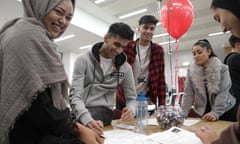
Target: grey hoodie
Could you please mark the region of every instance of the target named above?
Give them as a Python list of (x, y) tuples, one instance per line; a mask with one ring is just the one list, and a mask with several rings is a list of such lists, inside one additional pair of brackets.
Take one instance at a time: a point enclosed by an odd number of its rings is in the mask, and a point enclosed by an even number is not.
[(93, 119), (87, 108), (93, 106), (105, 106), (110, 109), (113, 109), (114, 103), (113, 97), (118, 85), (118, 84), (122, 83), (124, 86), (125, 97), (127, 102), (127, 106), (135, 112), (135, 107), (136, 93), (133, 74), (132, 70), (130, 66), (126, 61), (126, 57), (124, 53), (118, 55), (115, 59), (115, 63), (112, 69), (111, 68), (104, 77), (103, 71), (100, 65), (99, 50), (103, 43), (98, 43), (93, 46), (92, 50), (86, 53), (80, 55), (76, 60), (73, 75), (71, 92), (71, 103), (73, 111), (79, 121), (80, 120), (85, 125)]

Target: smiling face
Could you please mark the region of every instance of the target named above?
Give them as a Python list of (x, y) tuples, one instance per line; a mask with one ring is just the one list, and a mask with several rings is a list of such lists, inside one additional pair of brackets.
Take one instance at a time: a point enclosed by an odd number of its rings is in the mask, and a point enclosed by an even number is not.
[(220, 8), (213, 8), (215, 9), (211, 9), (213, 14), (214, 19), (218, 22), (220, 23), (222, 31), (224, 32), (229, 31), (231, 31), (232, 34), (238, 37), (240, 37), (240, 19), (237, 17), (231, 12), (227, 10)]
[(108, 34), (107, 33), (104, 37), (104, 44), (100, 51), (101, 55), (106, 58), (110, 58), (112, 59), (114, 58), (119, 54), (123, 52), (123, 47), (126, 47), (129, 40), (122, 38), (119, 36), (111, 36)]
[(69, 25), (73, 15), (73, 5), (71, 1), (72, 0), (62, 0), (59, 4), (50, 11), (45, 17), (43, 21), (44, 24), (49, 33), (51, 34), (52, 38), (56, 38), (57, 37), (64, 32)]
[(206, 47), (201, 47), (200, 45), (196, 45), (194, 46), (193, 47), (192, 51), (196, 64), (199, 65), (206, 65), (204, 64), (208, 63), (210, 54), (211, 54), (211, 50), (208, 49), (208, 51)]
[(139, 39), (145, 41), (151, 41), (154, 34), (155, 28), (156, 26), (152, 23), (148, 23), (146, 24), (141, 24), (138, 29), (139, 35)]

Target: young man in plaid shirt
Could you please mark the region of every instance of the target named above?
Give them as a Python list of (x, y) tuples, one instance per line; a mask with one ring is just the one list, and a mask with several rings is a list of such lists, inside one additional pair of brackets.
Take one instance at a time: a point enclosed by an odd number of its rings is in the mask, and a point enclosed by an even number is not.
[[(158, 21), (154, 16), (150, 15), (146, 15), (141, 17), (139, 21), (139, 25), (138, 29), (139, 37), (136, 41), (129, 42), (127, 46), (124, 50), (127, 56), (127, 62), (131, 65), (133, 70), (136, 88), (137, 94), (143, 92), (147, 94), (147, 96), (154, 104), (163, 105), (165, 104), (165, 99), (166, 87), (164, 69), (164, 52), (161, 46), (157, 44), (152, 42), (152, 38)], [(117, 95), (117, 109), (121, 109), (125, 104), (124, 93), (123, 89), (124, 85), (122, 85), (118, 88)]]

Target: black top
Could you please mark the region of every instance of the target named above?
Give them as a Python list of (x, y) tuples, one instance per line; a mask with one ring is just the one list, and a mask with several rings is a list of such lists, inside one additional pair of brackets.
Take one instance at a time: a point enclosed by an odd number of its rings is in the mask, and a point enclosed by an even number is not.
[(13, 128), (10, 132), (9, 137), (10, 144), (82, 144), (78, 139), (74, 137), (73, 132), (73, 127), (76, 125), (72, 121), (69, 114), (68, 110), (61, 111), (54, 107), (52, 102), (51, 95), (51, 90), (47, 89), (45, 92), (39, 93), (37, 99), (33, 101), (31, 106), (28, 111), (24, 112), (23, 115), (18, 118)]
[(208, 86), (208, 82), (207, 79), (204, 79), (205, 93), (206, 91), (207, 102), (205, 110), (205, 113), (203, 114), (205, 114), (211, 111), (211, 106), (209, 98)]
[(224, 64), (227, 64), (229, 66), (229, 70), (232, 83), (232, 88), (231, 86), (230, 92), (232, 95), (236, 97), (237, 101), (238, 102), (239, 102), (240, 96), (240, 54), (235, 52), (231, 52), (233, 53), (229, 53), (224, 60)]

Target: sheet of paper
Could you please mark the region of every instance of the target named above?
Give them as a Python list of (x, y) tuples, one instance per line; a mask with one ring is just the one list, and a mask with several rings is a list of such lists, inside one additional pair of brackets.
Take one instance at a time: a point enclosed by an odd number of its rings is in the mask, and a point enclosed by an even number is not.
[(133, 130), (135, 129), (135, 126), (134, 125), (130, 125), (122, 123), (116, 123), (112, 122), (111, 124), (113, 127), (122, 129)]
[(199, 122), (201, 120), (199, 119), (185, 119), (183, 125), (186, 126), (191, 126)]
[(180, 128), (174, 127), (170, 128), (170, 129), (163, 132), (154, 133), (154, 134), (148, 136), (148, 139), (150, 139), (156, 143), (159, 144), (202, 144), (202, 143), (198, 137), (193, 133), (189, 131)]
[[(199, 122), (201, 120), (199, 119), (185, 119), (183, 125), (186, 126), (191, 126)], [(152, 118), (148, 119), (148, 125), (159, 125), (156, 119), (157, 118)]]
[[(144, 142), (144, 140), (148, 137), (145, 135), (136, 133), (131, 131), (118, 129), (113, 129), (115, 130), (112, 130), (104, 132), (104, 138), (105, 136), (104, 144), (152, 144), (150, 143)], [(156, 143), (151, 143), (154, 144)]]

